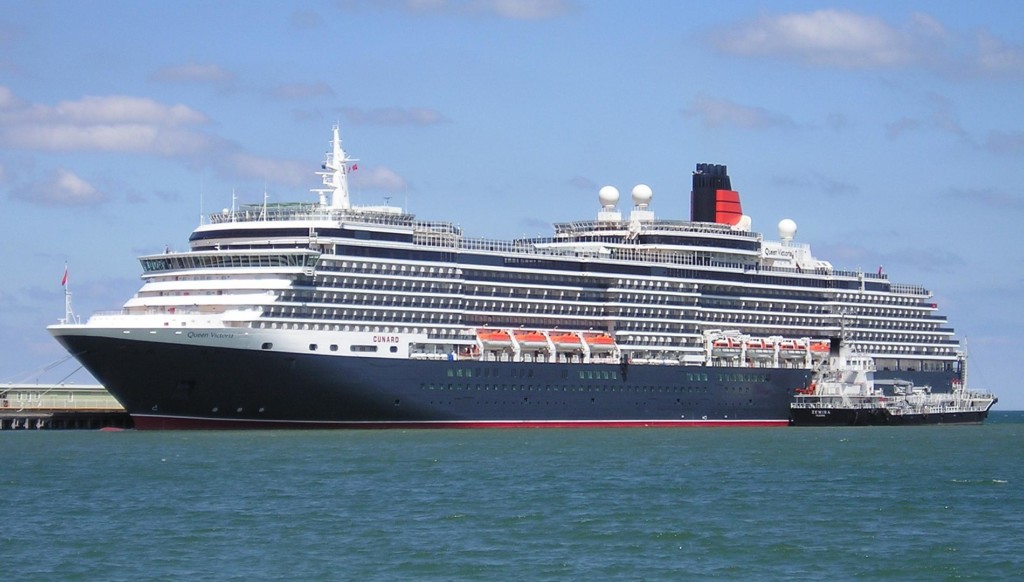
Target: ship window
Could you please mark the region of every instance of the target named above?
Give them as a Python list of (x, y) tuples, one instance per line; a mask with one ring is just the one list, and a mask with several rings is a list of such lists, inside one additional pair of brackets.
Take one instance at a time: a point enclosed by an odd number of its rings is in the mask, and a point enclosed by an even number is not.
[(350, 351), (355, 352), (376, 352), (379, 346), (373, 345), (350, 345)]
[(390, 352), (393, 353), (397, 353), (398, 349), (398, 347), (396, 346), (391, 346), (390, 348)]
[(316, 351), (318, 348), (317, 344), (309, 344), (309, 350), (312, 351)]
[(330, 347), (330, 351), (334, 352), (338, 351), (338, 345), (336, 344), (331, 344)]
[(273, 345), (271, 342), (266, 342), (261, 345), (262, 349), (267, 350), (272, 349)]

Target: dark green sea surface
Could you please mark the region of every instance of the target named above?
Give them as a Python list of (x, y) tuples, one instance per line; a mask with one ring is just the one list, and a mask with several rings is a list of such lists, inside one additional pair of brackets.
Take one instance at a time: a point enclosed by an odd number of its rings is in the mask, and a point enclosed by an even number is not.
[(806, 579), (1005, 580), (1024, 573), (1024, 413), (996, 412), (981, 426), (741, 429), (467, 430), (284, 432), (160, 432), (8, 431), (0, 434), (0, 546), (4, 578), (18, 580), (222, 580), (226, 579), (381, 580), (435, 579), (518, 580), (559, 579), (586, 580)]

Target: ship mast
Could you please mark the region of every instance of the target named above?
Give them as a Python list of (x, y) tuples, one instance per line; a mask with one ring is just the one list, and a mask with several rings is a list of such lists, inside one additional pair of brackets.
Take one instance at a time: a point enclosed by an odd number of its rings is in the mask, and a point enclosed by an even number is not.
[(334, 124), (333, 129), (333, 138), (331, 142), (331, 150), (327, 153), (325, 161), (322, 165), (323, 170), (316, 173), (322, 177), (324, 188), (313, 190), (321, 194), (320, 204), (327, 207), (326, 194), (331, 193), (330, 208), (335, 209), (351, 209), (349, 194), (348, 181), (349, 163), (359, 161), (348, 157), (341, 144), (339, 124)]
[(64, 324), (76, 324), (80, 323), (78, 316), (73, 312), (71, 298), (71, 294), (68, 283), (69, 281), (67, 264), (66, 266), (62, 280), (62, 287), (64, 288), (65, 306), (65, 317), (59, 321)]

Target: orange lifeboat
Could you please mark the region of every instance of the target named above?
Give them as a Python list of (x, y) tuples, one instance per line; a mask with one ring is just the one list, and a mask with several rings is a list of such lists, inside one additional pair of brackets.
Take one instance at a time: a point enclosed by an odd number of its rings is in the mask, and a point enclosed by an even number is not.
[(506, 347), (511, 345), (511, 338), (507, 332), (498, 330), (479, 330), (477, 334), (478, 339), (485, 348), (497, 348)]
[(829, 352), (830, 348), (830, 342), (824, 340), (815, 341), (810, 343), (810, 349), (812, 356), (818, 358), (827, 356)]
[(586, 337), (586, 341), (591, 351), (610, 351), (614, 349), (615, 345), (614, 339), (610, 336), (606, 334), (590, 335)]
[(720, 338), (712, 341), (712, 354), (716, 356), (726, 357), (739, 356), (741, 345), (739, 341), (733, 338)]
[(521, 347), (529, 349), (535, 349), (542, 348), (547, 346), (547, 337), (542, 333), (534, 331), (528, 331), (524, 332), (517, 332), (513, 334), (516, 341)]
[(552, 335), (551, 339), (557, 350), (573, 350), (581, 347), (581, 340), (576, 334), (561, 334), (559, 335)]
[(812, 382), (805, 387), (800, 388), (796, 388), (795, 390), (796, 394), (811, 395), (815, 394), (816, 390), (816, 383)]

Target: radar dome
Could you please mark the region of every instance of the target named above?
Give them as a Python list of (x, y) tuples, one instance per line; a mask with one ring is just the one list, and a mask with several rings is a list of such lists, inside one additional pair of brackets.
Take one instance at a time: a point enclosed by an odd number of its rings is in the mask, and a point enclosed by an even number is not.
[(788, 241), (793, 239), (797, 230), (797, 224), (791, 219), (782, 219), (778, 224), (778, 233), (781, 240)]
[(600, 203), (604, 207), (614, 207), (617, 203), (620, 197), (619, 191), (615, 187), (608, 185), (610, 186), (605, 186), (600, 189), (598, 194)]
[(634, 205), (640, 206), (643, 205), (648, 205), (652, 199), (653, 193), (650, 187), (644, 184), (637, 184), (632, 191), (632, 198)]

